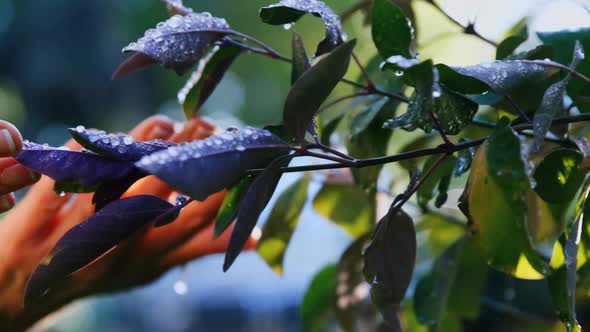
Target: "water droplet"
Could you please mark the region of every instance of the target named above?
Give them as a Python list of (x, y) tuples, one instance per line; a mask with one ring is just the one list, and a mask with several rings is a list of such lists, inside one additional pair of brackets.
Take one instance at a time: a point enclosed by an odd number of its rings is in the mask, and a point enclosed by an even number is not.
[(101, 138), (101, 142), (107, 144), (109, 143), (109, 138), (105, 136)]
[(66, 195), (64, 191), (61, 191), (59, 194), (60, 197), (64, 197)]
[(286, 30), (290, 30), (292, 28), (293, 24), (289, 23), (285, 24), (284, 23), (283, 28)]
[(237, 151), (245, 151), (246, 149), (244, 146), (240, 145), (239, 144), (236, 148)]
[(187, 200), (188, 199), (184, 196), (180, 195), (178, 197), (177, 195), (176, 202), (176, 206), (180, 206), (184, 204)]
[(78, 133), (82, 133), (84, 132), (86, 128), (84, 126), (80, 125), (79, 124), (76, 128), (76, 130)]
[(395, 76), (400, 77), (404, 75), (404, 72), (401, 70), (396, 70), (394, 73)]
[(117, 149), (118, 152), (122, 154), (127, 152), (127, 148), (123, 145), (119, 145)]
[(175, 293), (179, 295), (185, 295), (188, 291), (188, 285), (182, 280), (177, 280), (174, 284), (173, 288), (174, 288)]
[(134, 142), (132, 137), (128, 136), (125, 136), (123, 139), (123, 143), (126, 145), (130, 145)]

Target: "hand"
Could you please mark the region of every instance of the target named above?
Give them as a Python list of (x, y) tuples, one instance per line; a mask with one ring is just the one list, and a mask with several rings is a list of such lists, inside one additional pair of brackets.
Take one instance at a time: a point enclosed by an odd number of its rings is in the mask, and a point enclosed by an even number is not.
[(18, 153), (22, 147), (22, 139), (21, 135), (16, 127), (7, 121), (0, 120), (0, 213), (7, 211), (15, 205), (15, 198), (13, 192), (17, 190), (30, 185), (36, 182), (40, 179), (40, 175), (28, 169), (11, 158)]
[[(32, 308), (23, 309), (23, 293), (29, 275), (65, 232), (94, 213), (94, 207), (91, 203), (92, 194), (85, 194), (58, 196), (53, 190), (54, 181), (44, 176), (0, 223), (0, 242), (2, 246), (0, 253), (0, 326), (10, 326), (9, 331), (23, 330), (44, 316), (74, 299), (101, 292), (115, 291), (150, 282), (172, 267), (205, 255), (224, 252), (229, 242), (231, 229), (215, 240), (213, 233), (213, 221), (224, 196), (224, 192), (216, 193), (203, 202), (193, 202), (184, 208), (175, 222), (160, 228), (147, 227), (84, 268), (74, 273), (57, 285)], [(173, 134), (173, 123), (165, 117), (155, 116), (144, 121), (131, 131), (130, 135), (136, 140), (167, 139), (178, 142), (204, 138), (211, 134), (214, 128), (203, 120), (195, 119), (189, 122), (181, 132)], [(124, 197), (144, 194), (155, 195), (173, 202), (178, 194), (166, 184), (153, 176), (138, 181), (125, 193)], [(70, 141), (65, 145), (72, 149), (81, 149), (77, 143)], [(253, 248), (255, 241), (251, 237), (246, 248)]]

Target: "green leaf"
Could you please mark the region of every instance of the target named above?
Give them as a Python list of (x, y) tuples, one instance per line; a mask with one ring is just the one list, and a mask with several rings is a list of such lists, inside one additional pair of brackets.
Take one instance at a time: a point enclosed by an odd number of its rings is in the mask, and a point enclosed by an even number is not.
[(468, 149), (465, 149), (457, 152), (457, 162), (452, 176), (459, 177), (466, 173), (471, 167), (471, 165), (475, 151), (472, 147)]
[(298, 32), (294, 32), (292, 40), (292, 54), (293, 62), (291, 76), (291, 84), (293, 85), (301, 75), (311, 67), (311, 62), (306, 52), (304, 43), (302, 37)]
[(235, 220), (238, 214), (241, 200), (247, 190), (253, 179), (251, 176), (245, 177), (229, 189), (220, 207), (216, 217), (214, 233), (216, 237), (220, 236)]
[(407, 214), (392, 205), (389, 211), (380, 221), (370, 244), (364, 253), (365, 264), (363, 270), (366, 279), (371, 286), (371, 300), (378, 307), (386, 322), (392, 326), (399, 326), (399, 321), (397, 314), (400, 304), (404, 297), (413, 273), (416, 256), (416, 235), (413, 221)]
[(341, 22), (339, 16), (323, 2), (318, 0), (305, 0), (301, 1), (281, 0), (280, 2), (272, 5), (261, 8), (259, 12), (262, 21), (268, 24), (277, 25), (290, 24), (296, 22), (305, 14), (309, 13), (322, 19), (326, 27), (326, 38), (319, 43), (316, 53), (316, 57), (331, 51), (342, 42), (342, 35), (343, 35)]
[(528, 235), (526, 224), (526, 212), (524, 204), (525, 195), (530, 186), (525, 158), (519, 137), (509, 125), (508, 118), (502, 118), (488, 140), (478, 150), (474, 158), (466, 192), (467, 196), (468, 210), (476, 240), (481, 248), (485, 259), (492, 267), (525, 279), (536, 278), (545, 271), (544, 266), (534, 251)]
[(556, 259), (552, 259), (551, 264), (551, 272), (548, 278), (548, 283), (552, 298), (559, 317), (564, 323), (569, 331), (581, 331), (581, 328), (577, 321), (576, 314), (576, 295), (579, 246), (583, 230), (583, 222), (586, 221), (585, 213), (588, 207), (586, 206), (590, 187), (587, 183), (584, 190), (580, 196), (577, 203), (574, 219), (569, 229), (556, 244), (555, 249), (561, 251), (560, 255), (563, 255), (561, 260)]
[(355, 238), (357, 238), (367, 233), (371, 228), (374, 222), (374, 202), (370, 200), (370, 196), (363, 190), (354, 186), (342, 184), (324, 184), (324, 185), (313, 201), (313, 207), (319, 214), (339, 225), (347, 232)]
[[(574, 51), (576, 47), (576, 42), (579, 41), (584, 49), (590, 50), (590, 28), (581, 28), (576, 30), (565, 30), (553, 32), (537, 32), (538, 36), (544, 44), (552, 46), (555, 51), (555, 56), (554, 60), (562, 64), (566, 64), (571, 60), (571, 55)], [(579, 95), (590, 95), (590, 86), (581, 80), (572, 80), (572, 81), (568, 88), (568, 93), (571, 97), (575, 97)], [(585, 75), (590, 75), (590, 57), (582, 61), (578, 66), (577, 71)]]
[[(555, 117), (565, 115), (564, 100), (567, 87), (572, 74), (568, 74), (564, 79), (550, 86), (545, 93), (540, 106), (535, 115), (533, 125), (534, 123), (535, 147), (536, 151), (539, 151), (552, 122)], [(584, 58), (584, 51), (581, 44), (577, 41), (573, 54), (573, 58), (571, 62), (571, 68), (575, 70), (577, 66)]]
[(302, 323), (302, 331), (307, 332), (317, 332), (326, 331), (327, 327), (328, 319), (331, 313), (335, 299), (336, 289), (336, 281), (337, 265), (333, 264), (325, 267), (314, 276), (303, 298), (300, 308), (300, 312)]
[(401, 55), (407, 58), (413, 57), (410, 47), (413, 39), (413, 29), (410, 22), (401, 9), (393, 1), (385, 0), (374, 0), (372, 10), (372, 37), (376, 47), (383, 58), (386, 59), (391, 56), (397, 55)]
[(534, 189), (546, 202), (555, 203), (563, 203), (571, 201), (577, 193), (583, 182), (588, 171), (578, 167), (583, 162), (583, 155), (574, 150), (564, 149), (560, 149), (552, 152), (543, 159), (536, 169), (534, 174), (534, 178), (537, 185)]
[(187, 119), (197, 116), (199, 109), (211, 95), (222, 79), (225, 73), (234, 61), (244, 50), (244, 49), (232, 41), (231, 43), (227, 43), (220, 47), (216, 47), (207, 55), (199, 60), (198, 66), (179, 93), (178, 96), (179, 102), (182, 106)]
[[(457, 164), (457, 158), (453, 156), (450, 156), (443, 161), (423, 183), (418, 190), (417, 193), (418, 204), (422, 207), (426, 207), (430, 200), (437, 195), (437, 190), (439, 196), (443, 203), (437, 205), (439, 208), (446, 200), (448, 185), (456, 164)], [(425, 174), (432, 166), (440, 156), (436, 155), (432, 155), (425, 163), (423, 167), (422, 174)], [(443, 184), (441, 188), (441, 184)]]
[(308, 173), (299, 180), (286, 189), (279, 197), (268, 219), (265, 224), (262, 232), (262, 236), (257, 246), (257, 252), (277, 274), (282, 275), (284, 255), (301, 213), (307, 199), (308, 188), (311, 178)]
[[(440, 137), (437, 135), (420, 135), (412, 141), (405, 145), (400, 149), (399, 153), (405, 153), (420, 150), (431, 147), (437, 142), (436, 139)], [(413, 171), (417, 169), (420, 162), (419, 158), (413, 158), (411, 159), (403, 160), (399, 162), (400, 166), (409, 171)]]
[(300, 144), (305, 141), (305, 134), (312, 122), (319, 108), (345, 74), (349, 65), (352, 51), (356, 43), (354, 39), (341, 45), (336, 48), (303, 74), (295, 83), (292, 87), (287, 97), (284, 108), (283, 115), (283, 122), (290, 134), (296, 138)]
[(512, 55), (515, 50), (523, 43), (529, 38), (526, 22), (526, 18), (522, 18), (511, 30), (511, 35), (504, 39), (498, 46), (496, 52), (496, 59), (499, 60), (504, 59)]
[[(386, 154), (389, 141), (392, 135), (392, 131), (388, 129), (383, 129), (383, 123), (394, 115), (397, 107), (399, 103), (385, 98), (381, 98), (369, 106), (365, 111), (358, 114), (351, 120), (350, 137), (346, 144), (347, 149), (350, 155), (360, 159), (382, 156)], [(383, 166), (379, 165), (360, 169), (352, 169), (355, 182), (363, 188), (372, 192), (376, 191), (378, 177)]]
[(432, 327), (431, 331), (454, 331), (453, 326), (459, 326), (462, 319), (475, 319), (479, 316), (480, 298), (485, 286), (487, 267), (479, 255), (477, 246), (471, 238), (464, 236), (457, 241), (440, 256), (436, 260), (430, 272), (418, 281), (414, 295), (414, 309), (420, 322)]

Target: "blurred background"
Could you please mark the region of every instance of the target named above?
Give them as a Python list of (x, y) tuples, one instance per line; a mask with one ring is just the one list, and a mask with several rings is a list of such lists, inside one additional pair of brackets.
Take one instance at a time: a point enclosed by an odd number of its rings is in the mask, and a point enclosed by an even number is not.
[[(119, 50), (168, 16), (161, 0), (113, 0), (91, 1), (57, 0), (0, 0), (0, 118), (14, 123), (28, 140), (59, 146), (69, 137), (65, 129), (79, 124), (113, 132), (127, 130), (149, 115), (160, 113), (182, 121), (183, 114), (175, 96), (186, 78), (153, 66), (139, 73), (114, 81), (109, 80), (112, 72), (126, 57)], [(38, 331), (299, 331), (298, 306), (312, 276), (328, 263), (336, 262), (351, 240), (347, 233), (322, 218), (310, 208), (308, 203), (286, 255), (284, 276), (279, 277), (254, 253), (243, 254), (228, 273), (222, 273), (222, 256), (207, 257), (171, 271), (155, 283), (123, 293), (86, 299), (72, 304), (34, 328)], [(201, 113), (221, 126), (261, 126), (279, 123), (284, 99), (290, 86), (290, 66), (254, 54), (239, 57)], [(465, 24), (473, 20), (477, 30), (486, 37), (499, 41), (507, 30), (526, 15), (531, 32), (590, 26), (590, 1), (560, 0), (442, 0), (437, 2), (453, 17)], [(416, 14), (420, 58), (456, 65), (472, 64), (495, 59), (495, 49), (473, 37), (462, 35), (459, 29), (424, 1), (413, 1)], [(258, 7), (270, 4), (272, 0), (185, 0), (187, 6), (225, 18), (234, 29), (256, 37), (284, 54), (290, 54), (291, 32), (281, 27), (264, 25), (258, 18)], [(358, 53), (365, 64), (376, 53), (371, 40), (370, 28), (363, 25), (363, 14), (357, 13), (344, 23), (347, 35), (359, 39)], [(324, 29), (319, 19), (307, 16), (291, 28), (303, 34), (310, 52), (323, 37)], [(328, 4), (339, 14), (361, 0), (327, 0)], [(283, 188), (297, 177), (291, 174), (280, 183)], [(533, 32), (532, 37), (522, 48), (527, 49), (536, 44)], [(352, 66), (348, 77), (355, 78), (358, 74)]]

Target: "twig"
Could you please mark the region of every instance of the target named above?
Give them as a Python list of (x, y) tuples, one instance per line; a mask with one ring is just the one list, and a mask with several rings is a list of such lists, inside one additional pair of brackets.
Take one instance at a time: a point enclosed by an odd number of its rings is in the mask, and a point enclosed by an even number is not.
[(565, 65), (552, 61), (529, 60), (521, 60), (523, 63), (534, 64), (542, 66), (556, 68), (565, 71), (589, 84), (590, 84), (590, 78)]
[(357, 65), (361, 71), (362, 74), (367, 84), (368, 88), (368, 90), (374, 90), (376, 86), (369, 74), (357, 56), (354, 52), (352, 52), (352, 56)]
[(306, 149), (320, 149), (324, 151), (348, 160), (354, 160), (354, 158), (350, 156), (332, 148), (328, 146), (318, 142), (315, 143), (317, 144), (310, 144), (305, 146)]
[(473, 22), (465, 26), (451, 16), (447, 13), (433, 0), (426, 0), (433, 6), (442, 14), (446, 17), (452, 22), (463, 30), (464, 33), (475, 36), (485, 42), (497, 48), (498, 44), (497, 43), (483, 36), (476, 31)]
[(352, 94), (343, 96), (335, 99), (334, 100), (327, 103), (318, 109), (317, 114), (318, 112), (318, 114), (327, 109), (344, 101), (362, 96), (367, 96), (372, 94), (366, 91), (361, 91)]
[(526, 122), (531, 123), (531, 120), (522, 109), (514, 100), (510, 95), (506, 94), (504, 96), (505, 98), (517, 112)]
[[(558, 139), (551, 137), (546, 136), (545, 141), (567, 146), (575, 146), (575, 143), (571, 142), (570, 140)], [(472, 124), (483, 128), (493, 129), (497, 126), (496, 125), (495, 123), (488, 122), (474, 119), (473, 121), (472, 119)], [(519, 134), (529, 137), (534, 137), (534, 133), (530, 132), (521, 131)]]
[(454, 144), (449, 140), (449, 139), (443, 129), (434, 112), (435, 111), (431, 111), (430, 114), (432, 120), (435, 128), (439, 133), (445, 144), (449, 145), (450, 146)]
[[(285, 173), (344, 168), (361, 168), (390, 163), (438, 154), (444, 153), (448, 154), (480, 145), (486, 141), (488, 137), (482, 137), (482, 138), (460, 142), (450, 146), (444, 144), (438, 147), (412, 151), (398, 154), (374, 158), (350, 160), (345, 160), (345, 164), (341, 162), (317, 165), (311, 165), (292, 167), (286, 167), (281, 170)], [(580, 115), (560, 117), (553, 120), (553, 124), (560, 124), (590, 121), (590, 114), (580, 114)], [(533, 128), (533, 124), (527, 123), (513, 126), (514, 130), (520, 132), (524, 130), (529, 130)], [(260, 169), (254, 169), (247, 172), (250, 173), (257, 173), (263, 171)], [(306, 155), (304, 151), (302, 155)]]

